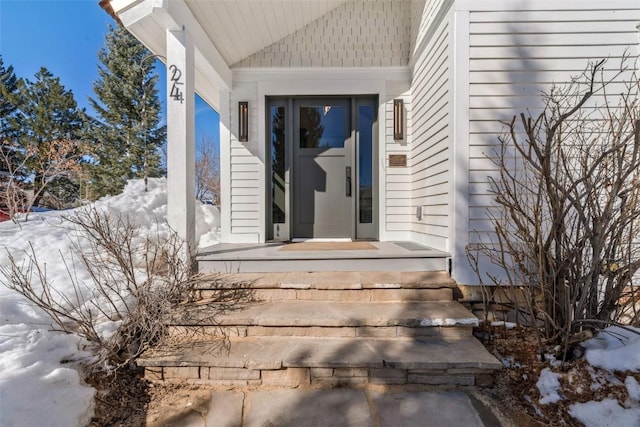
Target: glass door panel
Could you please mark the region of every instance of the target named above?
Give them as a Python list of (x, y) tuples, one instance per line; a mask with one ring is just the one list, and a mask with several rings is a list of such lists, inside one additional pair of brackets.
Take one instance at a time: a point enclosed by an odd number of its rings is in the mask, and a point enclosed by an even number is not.
[(270, 218), (272, 226), (271, 235), (269, 238), (276, 240), (288, 240), (290, 236), (289, 233), (288, 216), (289, 194), (288, 186), (287, 135), (287, 120), (285, 100), (274, 100), (270, 102), (269, 111), (270, 161), (271, 180), (270, 181), (271, 190), (270, 199)]
[(375, 133), (377, 129), (377, 104), (374, 99), (357, 99), (356, 137), (358, 154), (357, 159), (358, 180), (357, 209), (357, 239), (377, 239), (377, 223), (376, 212), (377, 198), (376, 189), (377, 175), (374, 160), (376, 156)]

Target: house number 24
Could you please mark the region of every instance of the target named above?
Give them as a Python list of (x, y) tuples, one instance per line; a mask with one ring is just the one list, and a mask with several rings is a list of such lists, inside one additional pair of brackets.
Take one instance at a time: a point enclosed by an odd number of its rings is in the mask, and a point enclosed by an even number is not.
[(170, 77), (170, 81), (173, 81), (171, 88), (169, 96), (175, 100), (183, 103), (184, 99), (183, 92), (181, 86), (185, 84), (182, 80), (182, 71), (175, 65), (171, 65), (169, 68)]

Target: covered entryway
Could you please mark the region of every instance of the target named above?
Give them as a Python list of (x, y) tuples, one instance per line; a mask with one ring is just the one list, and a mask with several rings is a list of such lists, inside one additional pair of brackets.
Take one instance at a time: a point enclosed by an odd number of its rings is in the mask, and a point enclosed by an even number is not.
[(376, 215), (377, 203), (374, 186), (377, 180), (377, 170), (373, 161), (377, 146), (375, 139), (377, 123), (377, 100), (373, 97), (345, 97), (283, 98), (269, 98), (267, 112), (267, 152), (271, 153), (269, 166), (270, 186), (269, 203), (271, 207), (267, 229), (271, 231), (270, 239), (279, 240), (318, 238), (339, 239), (377, 239)]

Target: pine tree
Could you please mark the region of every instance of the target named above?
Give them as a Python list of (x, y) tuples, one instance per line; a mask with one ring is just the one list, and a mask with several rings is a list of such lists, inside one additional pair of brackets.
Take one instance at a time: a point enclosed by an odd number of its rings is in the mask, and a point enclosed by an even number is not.
[(43, 67), (35, 75), (35, 81), (18, 80), (18, 92), (17, 109), (11, 126), (17, 133), (17, 143), (28, 156), (25, 164), (27, 172), (32, 176), (33, 188), (36, 199), (33, 204), (38, 206), (40, 197), (44, 195), (42, 191), (45, 185), (50, 192), (55, 193), (57, 184), (66, 185), (66, 181), (75, 177), (59, 169), (59, 163), (63, 161), (68, 172), (73, 163), (78, 163), (82, 154), (78, 148), (79, 137), (84, 123), (84, 114), (78, 108), (72, 92), (68, 90), (60, 83), (60, 79)]
[(127, 179), (136, 178), (157, 177), (163, 175), (160, 150), (166, 136), (166, 128), (160, 125), (160, 111), (161, 107), (156, 86), (158, 77), (152, 70), (154, 58), (147, 49), (123, 28), (110, 26), (105, 38), (105, 44), (98, 53), (99, 65), (99, 78), (92, 87), (98, 99), (88, 99), (98, 116), (90, 129), (91, 139), (95, 145), (95, 160), (90, 169), (92, 196), (96, 198), (108, 194), (118, 194), (123, 188)]
[(10, 118), (13, 116), (17, 109), (16, 100), (18, 88), (18, 79), (15, 74), (13, 66), (5, 68), (2, 56), (0, 56), (0, 139), (5, 139), (10, 137)]
[(18, 85), (19, 81), (14, 72), (13, 65), (5, 68), (2, 57), (0, 55), (0, 157), (0, 172), (3, 173), (0, 177), (0, 183), (5, 182), (5, 174), (9, 168), (9, 163), (18, 164), (21, 158), (19, 150), (13, 149), (14, 145), (12, 143), (16, 134), (14, 126), (17, 122), (13, 119), (17, 111)]

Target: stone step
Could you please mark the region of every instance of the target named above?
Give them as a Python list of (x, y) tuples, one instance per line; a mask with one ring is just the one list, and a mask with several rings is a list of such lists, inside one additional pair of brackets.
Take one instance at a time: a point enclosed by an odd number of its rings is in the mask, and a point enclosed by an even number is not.
[(255, 299), (266, 301), (289, 300), (359, 301), (451, 301), (457, 288), (456, 284), (446, 272), (291, 272), (287, 273), (253, 273), (201, 275), (196, 285), (200, 297), (204, 299), (216, 298), (222, 292), (232, 289), (243, 289)]
[(325, 326), (330, 327), (353, 326), (404, 326), (408, 327), (425, 326), (476, 326), (479, 320), (459, 303), (454, 301), (436, 302), (368, 302), (302, 301), (288, 301), (256, 302), (239, 307), (232, 307), (226, 312), (213, 315), (218, 306), (216, 303), (209, 304), (205, 302), (185, 305), (170, 318), (169, 325), (207, 325), (207, 321), (214, 321), (213, 325), (242, 326)]
[(453, 289), (457, 288), (455, 281), (444, 271), (374, 271), (362, 272), (358, 271), (340, 272), (285, 272), (263, 273), (223, 273), (201, 274), (196, 287), (201, 290), (214, 289), (226, 289), (236, 287), (241, 287), (247, 289), (303, 289), (336, 290), (385, 289), (435, 289), (446, 288)]
[(354, 386), (365, 384), (411, 384), (481, 386), (491, 386), (493, 372), (502, 366), (477, 340), (471, 337), (452, 339), (373, 338), (357, 340), (347, 338), (257, 337), (253, 338), (233, 338), (229, 341), (189, 342), (166, 345), (161, 349), (145, 353), (137, 362), (145, 368), (146, 378), (159, 381), (184, 381), (215, 386), (292, 387), (321, 387)]
[[(251, 295), (255, 300), (262, 301), (280, 301), (301, 300), (324, 301), (374, 302), (415, 301), (453, 301), (453, 290), (450, 288), (440, 288), (438, 289), (369, 289), (351, 290), (347, 289), (343, 290), (321, 289), (257, 289), (251, 290)], [(216, 299), (218, 291), (207, 290), (203, 290), (200, 294), (203, 299)]]
[(291, 327), (281, 326), (182, 326), (172, 325), (168, 327), (168, 332), (171, 337), (177, 339), (183, 339), (180, 337), (187, 337), (198, 340), (207, 340), (213, 337), (259, 337), (278, 336), (282, 337), (353, 338), (353, 339), (407, 337), (435, 337), (458, 338), (472, 336), (472, 325), (416, 327), (407, 327), (399, 326), (381, 327), (359, 326), (330, 327), (322, 326)]

